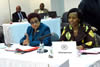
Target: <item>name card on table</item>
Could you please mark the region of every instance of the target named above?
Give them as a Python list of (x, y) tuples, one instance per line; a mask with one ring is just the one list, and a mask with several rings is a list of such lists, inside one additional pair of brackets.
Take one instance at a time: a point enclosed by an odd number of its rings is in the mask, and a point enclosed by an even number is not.
[(56, 41), (58, 42), (53, 42), (53, 46), (52, 44), (53, 48), (53, 52), (57, 54), (63, 54), (61, 55), (65, 54), (63, 55), (69, 55), (70, 54), (76, 56), (77, 56), (77, 51), (78, 53), (76, 46), (76, 42), (74, 41)]

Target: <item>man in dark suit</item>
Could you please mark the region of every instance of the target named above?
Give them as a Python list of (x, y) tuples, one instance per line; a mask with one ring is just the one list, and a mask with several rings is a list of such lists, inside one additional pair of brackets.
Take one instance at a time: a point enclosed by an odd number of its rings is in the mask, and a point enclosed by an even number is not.
[(21, 11), (21, 7), (18, 5), (16, 8), (16, 12), (12, 14), (12, 22), (22, 22), (23, 19), (27, 19), (26, 13)]

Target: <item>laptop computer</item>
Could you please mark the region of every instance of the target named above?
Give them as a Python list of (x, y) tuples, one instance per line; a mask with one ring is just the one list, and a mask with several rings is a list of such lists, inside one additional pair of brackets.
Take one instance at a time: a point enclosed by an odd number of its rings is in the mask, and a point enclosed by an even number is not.
[(39, 14), (41, 19), (44, 19), (44, 16), (48, 16), (48, 13), (41, 13)]
[(56, 11), (49, 11), (48, 13), (49, 17), (54, 18), (58, 17), (57, 16), (57, 15)]

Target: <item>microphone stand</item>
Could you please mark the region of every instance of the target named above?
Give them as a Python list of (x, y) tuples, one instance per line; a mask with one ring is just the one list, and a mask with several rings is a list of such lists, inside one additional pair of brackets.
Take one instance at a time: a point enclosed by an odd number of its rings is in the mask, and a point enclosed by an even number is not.
[(40, 39), (40, 43), (39, 47), (40, 47), (37, 51), (37, 53), (45, 53), (49, 51), (46, 49), (44, 49), (44, 44), (42, 43), (42, 39)]

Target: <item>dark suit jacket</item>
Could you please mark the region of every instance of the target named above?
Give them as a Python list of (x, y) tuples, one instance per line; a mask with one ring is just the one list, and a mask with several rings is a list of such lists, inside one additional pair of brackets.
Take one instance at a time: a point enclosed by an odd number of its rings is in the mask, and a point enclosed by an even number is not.
[(4, 39), (3, 28), (4, 27), (0, 26), (0, 43), (4, 43)]
[(81, 9), (83, 13), (83, 17), (85, 21), (86, 22), (91, 25), (97, 28), (99, 30), (97, 32), (100, 36), (100, 0), (82, 0), (79, 5), (79, 9)]
[[(19, 18), (18, 13), (16, 12), (12, 14), (12, 22), (18, 22)], [(21, 15), (22, 14), (24, 19), (27, 18), (26, 13), (21, 11)]]

